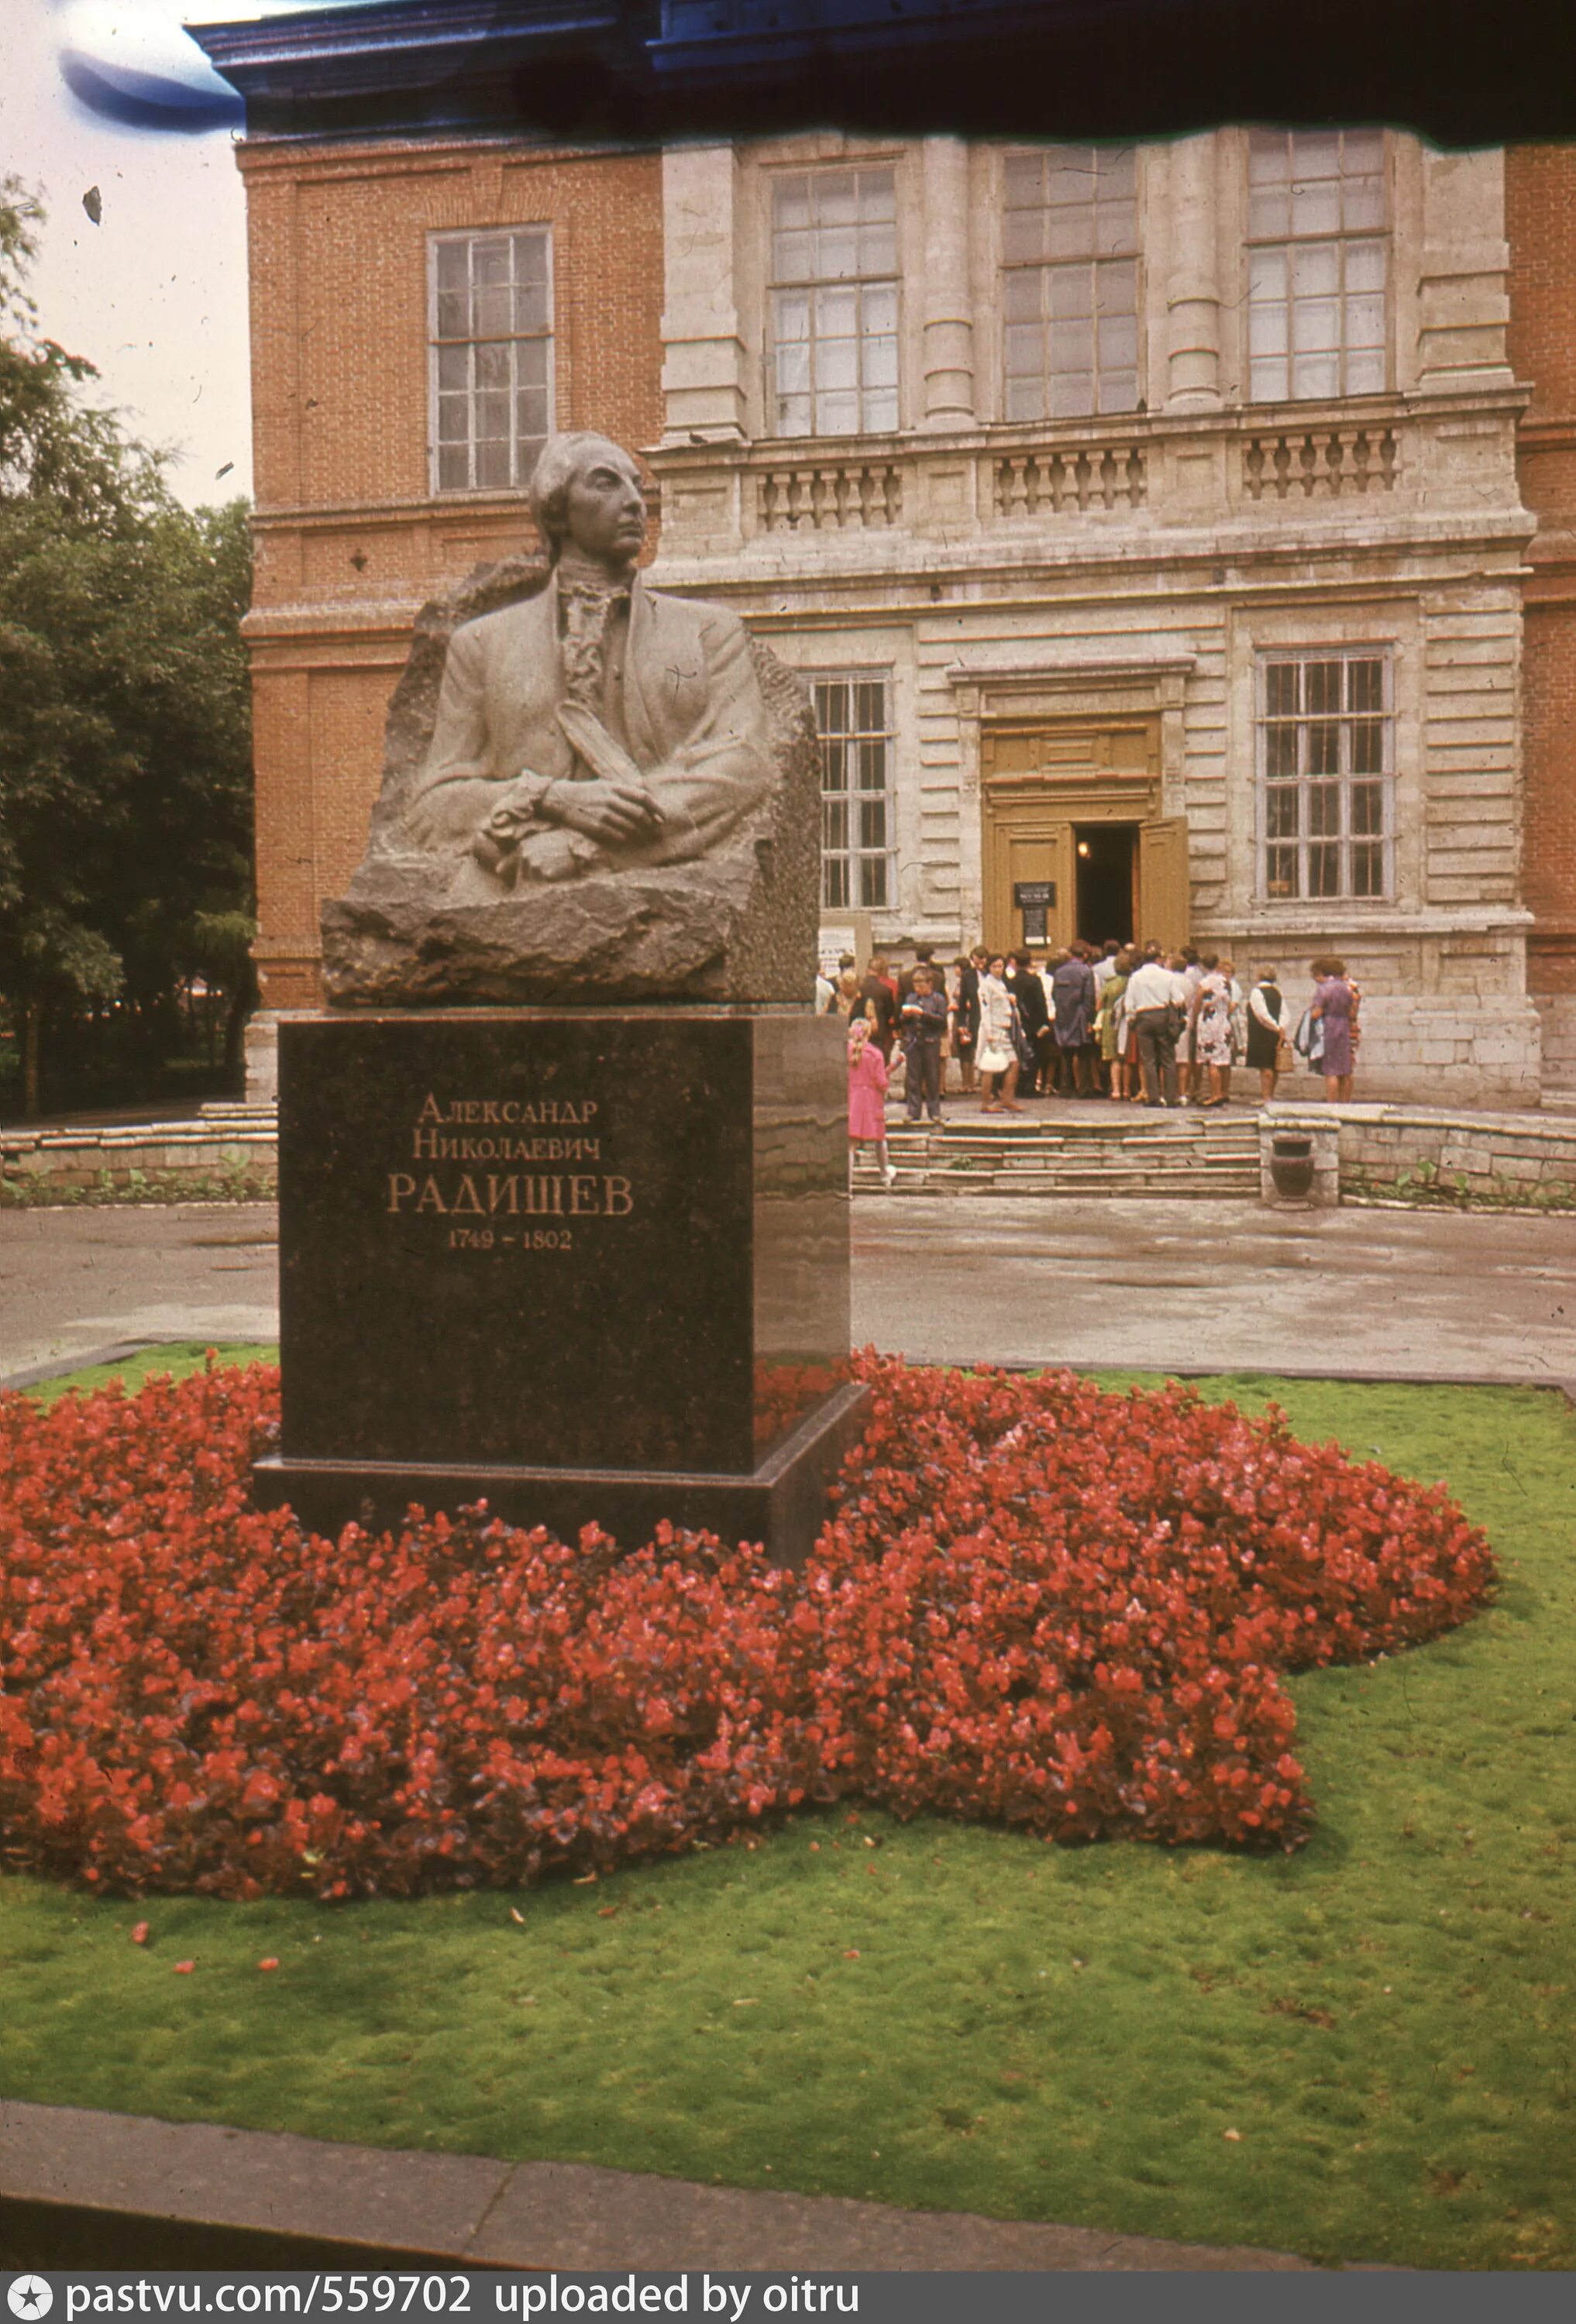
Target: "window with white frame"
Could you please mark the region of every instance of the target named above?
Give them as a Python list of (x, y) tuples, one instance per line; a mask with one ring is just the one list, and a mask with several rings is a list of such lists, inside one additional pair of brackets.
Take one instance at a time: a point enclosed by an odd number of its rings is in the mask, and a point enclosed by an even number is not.
[(823, 815), (823, 907), (832, 910), (887, 908), (895, 899), (893, 772), (894, 742), (890, 712), (890, 683), (886, 672), (816, 676), (811, 681), (821, 742)]
[(1384, 136), (1378, 131), (1250, 132), (1249, 152), (1249, 397), (1254, 402), (1345, 397), (1382, 392), (1387, 385), (1387, 256)]
[(1135, 410), (1138, 400), (1137, 213), (1137, 155), (1134, 147), (1057, 146), (1005, 156), (1002, 262), (1003, 325), (1003, 415), (1009, 420), (1074, 417)]
[(894, 431), (899, 426), (899, 314), (895, 170), (885, 165), (799, 171), (775, 179), (771, 187), (770, 287), (772, 432), (781, 437)]
[(432, 236), (429, 249), (429, 343), (433, 489), (438, 493), (525, 489), (551, 423), (553, 350), (549, 233), (544, 226)]
[(1394, 715), (1392, 657), (1387, 650), (1369, 648), (1268, 653), (1260, 658), (1258, 671), (1258, 764), (1263, 891), (1268, 899), (1383, 899), (1393, 892)]

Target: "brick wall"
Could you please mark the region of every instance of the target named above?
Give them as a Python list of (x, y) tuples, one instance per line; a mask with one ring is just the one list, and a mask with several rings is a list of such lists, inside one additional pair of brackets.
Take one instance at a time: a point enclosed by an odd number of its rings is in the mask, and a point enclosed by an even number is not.
[(431, 233), (545, 223), (553, 235), (555, 424), (561, 429), (596, 428), (636, 449), (655, 442), (661, 429), (662, 216), (659, 156), (438, 143), (300, 147), (260, 142), (239, 149), (248, 195), (258, 564), (250, 634), (256, 712), (258, 958), (265, 1006), (295, 1009), (318, 1001), (318, 904), (342, 890), (358, 859), (381, 773), (382, 720), (419, 605), (473, 568), (528, 544), (533, 534), (522, 494), (431, 495), (428, 463), (427, 245)]
[[(1542, 1005), (1576, 995), (1576, 145), (1510, 147), (1506, 155), (1507, 228), (1511, 252), (1509, 347), (1516, 374), (1534, 392), (1520, 429), (1518, 466), (1523, 499), (1539, 520), (1525, 586), (1523, 678), (1524, 895), (1535, 918), (1529, 942), (1528, 985)], [(1571, 1006), (1543, 1008), (1549, 1043), (1544, 1078), (1552, 1084), (1576, 1082), (1576, 1046), (1566, 1036)]]

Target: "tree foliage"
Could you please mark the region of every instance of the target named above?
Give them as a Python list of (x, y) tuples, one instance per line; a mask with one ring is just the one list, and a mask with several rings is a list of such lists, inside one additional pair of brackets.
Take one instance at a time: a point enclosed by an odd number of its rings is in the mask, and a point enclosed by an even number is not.
[(158, 1049), (184, 981), (199, 973), (230, 993), (233, 1042), (253, 991), (244, 936), (251, 917), (249, 692), (239, 622), (250, 599), (251, 552), (244, 503), (189, 513), (170, 494), (158, 460), (81, 396), (93, 366), (39, 335), (26, 278), (41, 208), (15, 179), (0, 179), (0, 987), (23, 1038), (30, 1106), (37, 1106), (41, 1040), (51, 1023), (64, 1030), (91, 1004), (113, 1003), (122, 1041)]

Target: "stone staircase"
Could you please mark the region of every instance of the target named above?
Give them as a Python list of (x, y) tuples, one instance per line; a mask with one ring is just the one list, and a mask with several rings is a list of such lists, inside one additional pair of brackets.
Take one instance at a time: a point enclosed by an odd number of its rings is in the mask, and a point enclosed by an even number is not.
[[(1214, 1194), (1255, 1201), (1261, 1193), (1258, 1112), (1249, 1106), (1206, 1111), (1192, 1108), (1156, 1112), (1090, 1102), (1040, 1114), (990, 1118), (962, 1114), (935, 1127), (889, 1123), (888, 1149), (897, 1174), (893, 1194), (1066, 1195), (1070, 1197), (1200, 1198)], [(879, 1194), (884, 1190), (871, 1148), (861, 1148), (854, 1167), (854, 1193)]]

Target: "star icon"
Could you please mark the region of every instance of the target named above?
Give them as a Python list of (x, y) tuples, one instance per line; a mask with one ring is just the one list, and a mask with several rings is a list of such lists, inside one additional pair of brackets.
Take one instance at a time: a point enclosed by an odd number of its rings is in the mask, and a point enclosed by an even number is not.
[(35, 2274), (17, 2276), (6, 2287), (7, 2305), (13, 2316), (24, 2319), (41, 2319), (48, 2316), (53, 2305), (53, 2290), (43, 2278)]

